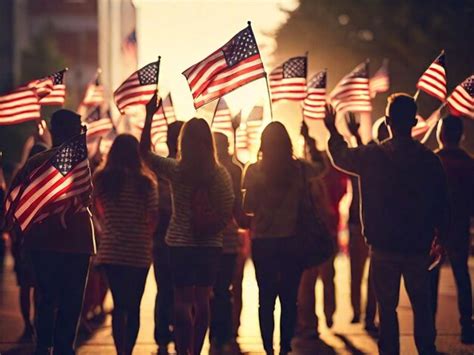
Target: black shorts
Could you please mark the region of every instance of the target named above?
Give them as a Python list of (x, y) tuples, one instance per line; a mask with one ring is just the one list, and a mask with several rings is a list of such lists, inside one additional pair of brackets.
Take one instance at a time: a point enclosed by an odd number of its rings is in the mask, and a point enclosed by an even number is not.
[(211, 287), (214, 285), (218, 269), (222, 248), (216, 247), (169, 247), (169, 254), (173, 287), (188, 287), (192, 286)]

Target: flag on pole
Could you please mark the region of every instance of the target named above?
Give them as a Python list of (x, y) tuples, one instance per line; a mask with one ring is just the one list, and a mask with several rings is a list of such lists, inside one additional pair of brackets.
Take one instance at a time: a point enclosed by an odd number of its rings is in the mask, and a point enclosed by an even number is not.
[(447, 86), (445, 63), (445, 54), (444, 49), (441, 53), (427, 69), (422, 75), (419, 79), (417, 83), (417, 88), (438, 99), (441, 101), (445, 101), (447, 95), (447, 91), (446, 84)]
[(113, 95), (114, 99), (119, 111), (123, 112), (126, 107), (137, 105), (143, 105), (147, 103), (155, 93), (158, 79), (158, 62), (153, 62), (145, 66), (135, 72), (120, 85), (115, 91)]
[(303, 113), (305, 118), (312, 119), (324, 119), (325, 115), (326, 94), (327, 76), (327, 70), (324, 70), (317, 73), (312, 77), (308, 83), (307, 94), (305, 99), (303, 103)]
[(167, 93), (169, 94), (163, 99), (162, 103), (164, 111), (165, 116), (168, 123), (168, 124), (172, 122), (176, 121), (176, 117), (172, 100), (171, 93)]
[(370, 78), (369, 83), (369, 89), (371, 98), (374, 98), (378, 93), (382, 93), (388, 91), (390, 86), (389, 74), (388, 65), (388, 60), (384, 58), (382, 65), (376, 73)]
[(269, 84), (271, 93), (272, 101), (273, 102), (285, 99), (288, 100), (304, 100), (306, 96), (307, 56), (301, 56), (299, 57), (294, 57), (289, 59), (272, 71), (269, 76)]
[(259, 147), (260, 143), (261, 134), (263, 123), (263, 116), (264, 110), (263, 106), (258, 105), (253, 108), (248, 117), (246, 122), (247, 128), (247, 144), (249, 148), (255, 148)]
[(68, 69), (64, 69), (45, 78), (38, 80), (35, 86), (39, 92), (39, 101), (41, 105), (48, 106), (63, 105), (65, 101), (66, 90), (65, 79), (65, 74)]
[(187, 69), (183, 74), (188, 82), (196, 109), (250, 82), (265, 76), (265, 72), (256, 41), (250, 25), (238, 33), (228, 42), (223, 46), (201, 61)]
[(102, 114), (100, 106), (95, 107), (86, 117), (84, 121), (87, 127), (87, 131), (86, 136), (88, 140), (96, 138), (105, 135), (114, 128), (114, 126), (109, 115), (104, 115)]
[(224, 98), (220, 98), (216, 107), (215, 113), (212, 121), (211, 128), (214, 132), (220, 132), (231, 138), (233, 135), (232, 119), (230, 110)]
[(40, 105), (34, 88), (24, 86), (16, 89), (15, 90), (0, 97), (0, 125), (13, 125), (32, 120), (36, 120), (40, 118)]
[(75, 211), (87, 207), (90, 195), (92, 191), (91, 176), (87, 157), (86, 134), (82, 133), (60, 146), (53, 156), (32, 172), (26, 179), (15, 181), (8, 194), (5, 203), (6, 216), (9, 220), (18, 224), (22, 231), (26, 230), (30, 224), (34, 223), (43, 218), (62, 210), (67, 206), (73, 206)]
[(104, 101), (105, 100), (104, 95), (104, 87), (99, 83), (99, 79), (97, 77), (93, 82), (89, 83), (86, 89), (86, 92), (81, 104), (81, 105), (86, 106), (92, 106), (101, 105)]
[(454, 115), (463, 116), (474, 118), (474, 75), (471, 75), (460, 84), (456, 87), (447, 100), (447, 104), (450, 112)]
[(332, 91), (330, 95), (330, 99), (337, 111), (344, 112), (370, 112), (372, 109), (369, 91), (369, 86), (368, 71), (369, 61), (367, 60), (359, 65), (344, 77), (343, 77)]
[(244, 151), (248, 150), (248, 138), (246, 126), (245, 124), (242, 124), (237, 128), (236, 133), (236, 147), (237, 151)]

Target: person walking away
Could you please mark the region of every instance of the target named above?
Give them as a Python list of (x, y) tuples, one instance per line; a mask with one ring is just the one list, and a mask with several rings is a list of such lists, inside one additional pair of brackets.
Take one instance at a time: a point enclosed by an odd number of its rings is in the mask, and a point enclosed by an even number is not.
[(441, 241), (445, 241), (449, 218), (447, 190), (445, 175), (439, 159), (430, 151), (411, 137), (411, 129), (416, 123), (417, 105), (411, 96), (399, 93), (389, 96), (386, 111), (386, 120), (393, 138), (380, 145), (370, 145), (350, 149), (335, 127), (335, 112), (331, 106), (327, 106), (326, 111), (325, 124), (330, 133), (328, 147), (333, 164), (340, 169), (359, 176), (363, 224), (363, 234), (371, 247), (373, 280), (379, 308), (380, 322), (380, 334), (378, 345), (380, 354), (399, 354), (399, 329), (397, 316), (400, 282), (402, 275), (413, 310), (415, 343), (419, 354), (436, 354), (435, 339), (436, 335), (431, 306), (429, 265), (431, 245), (437, 232)]
[(291, 341), (294, 335), (297, 313), (297, 294), (303, 267), (299, 258), (298, 237), (295, 233), (299, 202), (304, 189), (302, 174), (306, 174), (308, 179), (322, 172), (324, 168), (322, 161), (312, 164), (294, 158), (292, 144), (286, 128), (279, 122), (271, 122), (264, 130), (261, 137), (260, 158), (257, 162), (248, 166), (244, 173), (243, 186), (244, 193), (243, 206), (245, 212), (252, 216), (251, 228), (252, 242), (252, 254), (259, 291), (259, 323), (264, 349), (267, 354), (273, 354), (274, 311), (276, 298), (279, 297), (281, 306), (280, 337), (280, 354), (291, 353)]
[(118, 354), (123, 355), (128, 355), (132, 354), (140, 326), (140, 305), (144, 290), (146, 279), (152, 258), (152, 234), (156, 226), (156, 218), (158, 206), (158, 198), (157, 185), (154, 176), (141, 159), (138, 148), (138, 140), (131, 135), (123, 134), (116, 137), (105, 162), (96, 172), (94, 176), (95, 191), (94, 196), (95, 204), (103, 229), (96, 263), (104, 267), (111, 291), (114, 304), (112, 319), (112, 328), (115, 347)]
[[(360, 215), (359, 176), (349, 175), (352, 187), (352, 198), (349, 210), (349, 216), (348, 220), (349, 230), (349, 249), (351, 278), (350, 285), (350, 292), (351, 304), (353, 311), (353, 316), (351, 323), (359, 323), (361, 319), (361, 285), (366, 263), (368, 260), (368, 275), (367, 279), (365, 312), (364, 327), (369, 334), (378, 335), (378, 328), (375, 324), (376, 304), (375, 293), (372, 280), (372, 273), (369, 252), (369, 248), (362, 233), (362, 227)], [(350, 112), (348, 126), (350, 132), (355, 139), (359, 148), (363, 145), (359, 132), (359, 128), (360, 124), (356, 121), (354, 115)], [(367, 144), (376, 144), (376, 142), (382, 142), (389, 137), (388, 131), (384, 122), (378, 125), (377, 129), (373, 129), (375, 139)]]
[(216, 280), (213, 289), (211, 300), (211, 314), (209, 338), (212, 346), (218, 351), (229, 351), (235, 343), (233, 328), (233, 294), (232, 283), (236, 265), (237, 255), (240, 247), (239, 230), (238, 222), (242, 219), (243, 214), (241, 200), (240, 186), (242, 174), (241, 167), (232, 161), (232, 157), (229, 153), (229, 142), (228, 138), (225, 134), (215, 131), (214, 136), (216, 147), (217, 157), (220, 164), (225, 167), (231, 177), (235, 198), (232, 218), (223, 231), (223, 249)]
[[(157, 286), (157, 293), (155, 298), (154, 315), (154, 337), (155, 341), (158, 346), (158, 355), (164, 355), (168, 354), (168, 345), (174, 340), (173, 330), (174, 326), (173, 315), (173, 286), (172, 282), (169, 258), (169, 249), (165, 242), (165, 238), (172, 214), (171, 193), (169, 182), (163, 178), (157, 171), (154, 171), (158, 179), (159, 194), (158, 225), (153, 237), (153, 267), (155, 279)], [(178, 137), (184, 122), (180, 121), (176, 121), (169, 124), (167, 134), (168, 158), (176, 158), (178, 149)]]
[[(335, 255), (319, 266), (315, 266), (304, 270), (302, 275), (298, 293), (298, 313), (297, 330), (299, 335), (306, 338), (319, 338), (318, 325), (319, 321), (316, 312), (315, 285), (319, 276), (323, 284), (323, 295), (324, 312), (327, 327), (331, 328), (333, 324), (333, 317), (336, 308), (335, 287), (334, 281), (335, 273), (334, 263)], [(326, 163), (327, 168), (322, 176), (311, 179), (310, 182), (312, 197), (327, 227), (335, 241), (333, 245), (338, 245), (337, 240), (339, 221), (339, 203), (346, 191), (347, 179), (345, 175)], [(303, 123), (301, 132), (305, 140), (305, 144), (311, 160), (316, 162), (322, 160), (327, 161), (327, 157), (317, 150), (316, 141), (309, 134), (307, 124)]]
[[(31, 322), (32, 290), (34, 293), (34, 271), (31, 262), (31, 257), (26, 249), (24, 245), (24, 238), (21, 232), (21, 229), (17, 227), (10, 231), (10, 236), (12, 252), (12, 255), (14, 259), (14, 270), (16, 274), (17, 282), (19, 288), (19, 295), (20, 307), (24, 325), (24, 330), (21, 339), (26, 340), (32, 340), (34, 333), (34, 328)], [(29, 150), (28, 159), (48, 149), (43, 143), (37, 143)]]
[[(54, 348), (54, 353), (61, 354), (74, 354), (76, 334), (82, 306), (84, 290), (88, 273), (90, 256), (95, 253), (95, 244), (90, 213), (87, 208), (81, 208), (76, 213), (56, 214), (50, 214), (40, 222), (32, 224), (26, 231), (24, 235), (25, 248), (30, 252), (32, 262), (37, 296), (36, 313), (36, 347), (35, 354), (49, 354)], [(51, 131), (53, 143), (53, 147), (30, 158), (16, 176), (12, 186), (17, 186), (19, 181), (25, 181), (32, 172), (54, 156), (60, 146), (82, 132), (80, 116), (71, 111), (62, 109), (53, 113), (51, 120)], [(84, 201), (84, 206), (88, 205), (89, 201)]]
[(231, 178), (224, 167), (216, 161), (214, 142), (208, 123), (203, 119), (193, 118), (183, 125), (178, 142), (178, 159), (160, 157), (150, 152), (150, 132), (153, 115), (157, 110), (156, 94), (146, 106), (146, 118), (141, 140), (141, 151), (154, 171), (170, 182), (172, 195), (172, 214), (165, 241), (169, 248), (172, 280), (174, 289), (175, 330), (175, 341), (178, 353), (185, 355), (195, 355), (200, 354), (206, 332), (209, 326), (210, 308), (210, 294), (215, 281), (223, 245), (223, 231), (231, 219), (234, 197)]
[[(468, 259), (471, 245), (469, 228), (470, 224), (470, 219), (474, 214), (474, 159), (467, 154), (460, 146), (461, 139), (463, 135), (463, 121), (458, 117), (450, 115), (442, 119), (438, 127), (437, 134), (440, 149), (436, 153), (440, 159), (447, 176), (448, 188), (451, 207), (451, 222), (449, 232), (449, 238), (444, 246), (453, 272), (457, 290), (458, 308), (460, 317), (461, 333), (461, 342), (467, 344), (474, 344), (474, 333), (472, 327), (472, 291), (468, 265)], [(436, 267), (432, 272), (432, 290), (434, 315), (436, 315), (437, 306), (439, 277), (440, 267)]]

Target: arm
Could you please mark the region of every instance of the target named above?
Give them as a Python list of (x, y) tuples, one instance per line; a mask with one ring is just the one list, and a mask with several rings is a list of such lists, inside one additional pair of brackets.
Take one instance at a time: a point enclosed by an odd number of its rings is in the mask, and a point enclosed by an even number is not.
[(441, 163), (437, 158), (434, 166), (433, 181), (435, 185), (434, 188), (438, 193), (437, 202), (435, 206), (436, 207), (434, 219), (436, 222), (437, 235), (438, 237), (437, 239), (441, 245), (445, 245), (449, 234), (450, 222), (450, 202), (447, 182), (445, 173)]
[(334, 109), (331, 105), (326, 105), (326, 115), (324, 120), (326, 128), (327, 128), (330, 134), (330, 138), (328, 142), (328, 152), (331, 160), (334, 166), (344, 171), (355, 174), (359, 174), (360, 173), (363, 161), (363, 154), (361, 154), (363, 147), (354, 148), (350, 149), (347, 143), (337, 129), (335, 125), (335, 121), (336, 113)]
[(225, 228), (231, 219), (233, 214), (234, 200), (235, 196), (234, 195), (232, 184), (232, 180), (230, 175), (224, 167), (222, 167), (217, 180), (215, 187), (216, 201), (217, 211), (220, 215), (220, 225), (215, 226), (218, 231), (220, 231)]
[(152, 233), (156, 230), (158, 223), (158, 204), (159, 198), (158, 189), (158, 185), (154, 184), (148, 196), (147, 207), (147, 212), (148, 230)]
[(141, 134), (139, 147), (141, 155), (145, 158), (151, 151), (151, 129), (153, 118), (153, 116), (161, 104), (161, 99), (157, 104), (157, 94), (156, 91), (150, 100), (146, 105), (146, 113), (144, 126)]
[(242, 187), (243, 200), (242, 204), (243, 210), (247, 215), (252, 216), (255, 212), (257, 208), (258, 204), (258, 186), (256, 172), (256, 164), (252, 164), (247, 166), (244, 172)]

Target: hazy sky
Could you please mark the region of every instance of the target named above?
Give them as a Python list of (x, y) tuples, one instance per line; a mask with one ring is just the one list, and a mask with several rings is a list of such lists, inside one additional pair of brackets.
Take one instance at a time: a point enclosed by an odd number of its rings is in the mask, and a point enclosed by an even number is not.
[[(275, 65), (271, 54), (275, 48), (275, 42), (272, 36), (275, 30), (287, 20), (286, 10), (294, 10), (298, 5), (298, 0), (138, 0), (134, 0), (137, 10), (137, 38), (139, 49), (139, 66), (155, 61), (158, 55), (162, 56), (159, 82), (161, 91), (164, 95), (171, 89), (178, 117), (185, 120), (192, 117), (195, 113), (189, 88), (182, 72), (226, 43), (236, 33), (247, 26), (247, 20), (251, 21), (267, 72)], [(267, 103), (265, 79), (261, 79), (235, 91), (227, 96), (231, 110), (235, 111), (241, 108), (241, 104), (245, 102), (244, 113), (259, 100)], [(212, 109), (214, 104), (208, 104)]]

